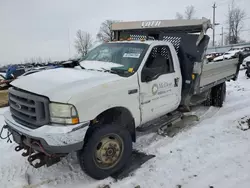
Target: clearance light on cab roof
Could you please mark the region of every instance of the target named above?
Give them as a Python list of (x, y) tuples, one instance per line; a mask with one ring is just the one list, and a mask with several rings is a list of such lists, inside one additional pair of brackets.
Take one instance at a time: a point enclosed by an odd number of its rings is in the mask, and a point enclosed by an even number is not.
[(70, 120), (72, 120), (72, 124), (78, 124), (79, 122), (79, 118), (77, 117), (75, 117)]

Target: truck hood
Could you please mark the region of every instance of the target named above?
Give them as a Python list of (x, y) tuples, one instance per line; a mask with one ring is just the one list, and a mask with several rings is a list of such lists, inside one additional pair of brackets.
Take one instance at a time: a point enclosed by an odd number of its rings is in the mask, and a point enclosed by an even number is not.
[(67, 68), (58, 68), (56, 69), (46, 70), (17, 79), (11, 83), (11, 85), (24, 90), (37, 94), (49, 97), (51, 101), (64, 102), (68, 102), (72, 95), (76, 92), (77, 88), (81, 87), (82, 90), (88, 90), (93, 87), (104, 84), (121, 79), (123, 78), (115, 74), (108, 73), (97, 71), (86, 70), (82, 70)]

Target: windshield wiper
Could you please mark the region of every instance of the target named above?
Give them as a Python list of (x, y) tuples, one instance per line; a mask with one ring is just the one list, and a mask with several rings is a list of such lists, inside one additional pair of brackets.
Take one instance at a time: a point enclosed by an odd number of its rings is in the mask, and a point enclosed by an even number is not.
[(124, 74), (125, 73), (124, 70), (116, 69), (108, 69), (102, 68), (101, 69), (105, 71), (103, 72), (107, 72), (120, 75), (120, 74)]
[(80, 62), (79, 65), (81, 68), (82, 69), (86, 69), (86, 68), (80, 65)]
[(124, 70), (116, 69), (106, 69), (102, 67), (99, 69), (87, 69), (84, 67), (80, 65), (81, 68), (85, 70), (95, 71), (104, 72), (108, 72), (114, 74), (120, 75), (124, 75), (125, 74)]

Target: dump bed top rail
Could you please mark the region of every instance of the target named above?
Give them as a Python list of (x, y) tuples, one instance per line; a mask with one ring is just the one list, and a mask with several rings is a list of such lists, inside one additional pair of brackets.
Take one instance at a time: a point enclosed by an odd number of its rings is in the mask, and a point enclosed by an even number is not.
[(167, 31), (183, 32), (190, 33), (198, 33), (203, 31), (205, 33), (207, 29), (212, 28), (212, 25), (209, 19), (205, 18), (201, 18), (203, 19), (182, 20), (161, 20), (141, 21), (121, 22), (116, 23), (112, 24), (112, 30), (115, 31), (134, 30), (153, 29), (164, 29), (165, 33)]

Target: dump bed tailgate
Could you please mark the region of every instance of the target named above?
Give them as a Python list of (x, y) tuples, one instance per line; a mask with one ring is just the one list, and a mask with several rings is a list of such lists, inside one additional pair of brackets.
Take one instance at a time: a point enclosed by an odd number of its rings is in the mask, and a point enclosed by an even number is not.
[(239, 69), (239, 59), (237, 58), (233, 59), (216, 62), (211, 62), (203, 65), (202, 73), (200, 79), (200, 89), (202, 90), (210, 86), (217, 85), (219, 81), (220, 82), (223, 82), (231, 79), (237, 77), (237, 76)]

